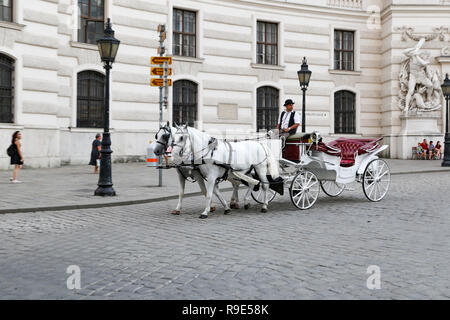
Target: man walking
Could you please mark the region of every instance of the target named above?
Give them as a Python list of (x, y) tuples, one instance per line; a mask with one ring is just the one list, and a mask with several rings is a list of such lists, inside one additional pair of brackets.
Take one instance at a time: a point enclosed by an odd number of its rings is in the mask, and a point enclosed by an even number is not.
[(285, 101), (284, 107), (287, 109), (281, 113), (278, 123), (277, 128), (279, 131), (279, 135), (287, 137), (296, 133), (297, 129), (300, 125), (300, 118), (299, 114), (294, 111), (294, 102), (290, 99)]

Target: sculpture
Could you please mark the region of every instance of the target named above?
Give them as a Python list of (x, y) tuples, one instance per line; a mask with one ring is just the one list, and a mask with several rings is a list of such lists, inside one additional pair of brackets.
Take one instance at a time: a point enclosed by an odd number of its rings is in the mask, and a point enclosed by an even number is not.
[(403, 52), (407, 57), (402, 64), (399, 78), (400, 82), (399, 99), (399, 105), (400, 109), (407, 113), (411, 111), (429, 112), (437, 110), (442, 107), (442, 101), (441, 76), (438, 70), (434, 70), (430, 67), (429, 54), (420, 50), (426, 41), (426, 38), (421, 38), (415, 47), (407, 49)]

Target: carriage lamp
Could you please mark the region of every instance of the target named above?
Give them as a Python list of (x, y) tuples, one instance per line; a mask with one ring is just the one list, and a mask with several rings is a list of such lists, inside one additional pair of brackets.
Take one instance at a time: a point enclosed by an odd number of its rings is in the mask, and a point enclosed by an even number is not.
[(444, 159), (441, 166), (450, 167), (450, 143), (449, 122), (449, 117), (450, 109), (449, 111), (450, 95), (450, 81), (448, 73), (447, 72), (444, 82), (441, 87), (445, 98), (446, 100), (446, 114), (445, 118), (446, 120), (445, 141), (444, 150)]
[(302, 116), (302, 132), (305, 133), (306, 131), (306, 91), (308, 87), (310, 80), (312, 72), (308, 68), (306, 57), (304, 57), (303, 60), (301, 67), (301, 70), (298, 71), (298, 77), (301, 89), (303, 92), (303, 97)]
[(100, 39), (97, 42), (101, 59), (104, 65), (106, 73), (105, 99), (104, 104), (105, 104), (104, 121), (104, 130), (102, 142), (99, 179), (98, 187), (94, 194), (97, 196), (115, 196), (117, 192), (113, 189), (112, 176), (112, 167), (111, 154), (112, 154), (111, 145), (109, 120), (110, 114), (110, 71), (115, 60), (119, 47), (120, 41), (115, 38), (110, 19), (108, 18), (104, 32), (104, 36)]

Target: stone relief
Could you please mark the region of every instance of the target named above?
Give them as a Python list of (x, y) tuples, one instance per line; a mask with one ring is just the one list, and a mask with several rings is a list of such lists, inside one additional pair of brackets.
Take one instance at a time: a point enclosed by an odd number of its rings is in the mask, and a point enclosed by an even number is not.
[(441, 52), (441, 56), (450, 56), (450, 46), (449, 46), (442, 48)]
[(403, 52), (407, 58), (402, 62), (399, 78), (400, 82), (399, 99), (399, 107), (405, 113), (418, 112), (429, 112), (437, 110), (442, 107), (442, 88), (441, 90), (442, 76), (438, 70), (433, 70), (430, 65), (429, 52), (420, 50), (426, 41), (426, 37), (422, 37), (419, 41), (417, 45), (411, 48), (406, 49)]
[(415, 35), (414, 32), (414, 28), (405, 26), (401, 26), (403, 27), (399, 27), (395, 28), (395, 31), (400, 32), (402, 32), (402, 41), (406, 41), (409, 39), (408, 38), (415, 41), (420, 41), (420, 39), (425, 38), (426, 41), (430, 41), (439, 38), (440, 41), (446, 41), (447, 36), (446, 36), (449, 32), (448, 28), (443, 26), (439, 27), (433, 28), (433, 33), (425, 36), (421, 35)]

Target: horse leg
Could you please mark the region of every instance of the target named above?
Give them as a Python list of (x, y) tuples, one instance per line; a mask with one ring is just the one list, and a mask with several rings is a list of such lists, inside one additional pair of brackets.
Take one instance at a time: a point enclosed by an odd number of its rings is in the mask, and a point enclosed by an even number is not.
[(260, 167), (259, 169), (254, 169), (256, 170), (258, 175), (261, 182), (261, 187), (263, 191), (263, 203), (262, 207), (261, 212), (266, 213), (268, 210), (268, 198), (267, 196), (269, 187), (269, 183), (266, 174), (267, 176), (267, 171), (266, 164), (264, 164), (264, 167)]
[(254, 186), (249, 185), (248, 189), (244, 198), (244, 209), (247, 210), (250, 208), (250, 204), (249, 200), (251, 196), (252, 191), (253, 191)]
[(231, 210), (223, 196), (220, 192), (220, 190), (218, 184), (215, 184), (214, 191), (214, 193), (219, 200), (225, 208), (224, 214), (228, 214), (232, 211)]
[(172, 211), (172, 214), (177, 215), (181, 214), (182, 202), (184, 196), (185, 190), (185, 185), (186, 181), (182, 174), (181, 174), (180, 170), (177, 170), (179, 182), (179, 197), (178, 204), (175, 210)]
[(239, 209), (239, 189), (240, 183), (238, 182), (232, 181), (233, 189), (233, 193), (232, 197), (230, 201), (230, 208), (235, 209)]
[(212, 199), (212, 197), (216, 184), (215, 182), (217, 178), (218, 177), (208, 176), (206, 183), (206, 191), (207, 189), (206, 196), (206, 205), (205, 209), (201, 214), (199, 218), (202, 219), (208, 218), (208, 214), (210, 210)]
[[(197, 181), (201, 190), (202, 194), (206, 197), (207, 192), (203, 177), (199, 174), (194, 175), (196, 176), (195, 178)], [(216, 209), (217, 208), (212, 206), (210, 209), (210, 212), (214, 212)]]

